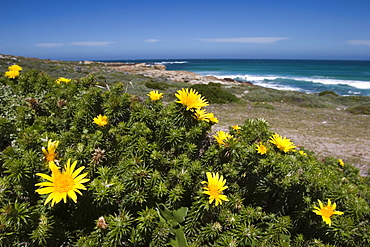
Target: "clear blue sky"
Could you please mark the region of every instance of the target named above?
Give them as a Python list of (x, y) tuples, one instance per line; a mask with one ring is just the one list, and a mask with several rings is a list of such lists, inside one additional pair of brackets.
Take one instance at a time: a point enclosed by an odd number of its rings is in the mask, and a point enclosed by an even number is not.
[(45, 0), (18, 0), (16, 1), (1, 1), (0, 14), (0, 53), (5, 54), (51, 59), (75, 60), (96, 59), (139, 59), (216, 58), (272, 58), (315, 59), (351, 59), (370, 60), (370, 0), (364, 0), (227, 0), (159, 0), (155, 1), (139, 0), (118, 0), (108, 1), (63, 0), (59, 1)]

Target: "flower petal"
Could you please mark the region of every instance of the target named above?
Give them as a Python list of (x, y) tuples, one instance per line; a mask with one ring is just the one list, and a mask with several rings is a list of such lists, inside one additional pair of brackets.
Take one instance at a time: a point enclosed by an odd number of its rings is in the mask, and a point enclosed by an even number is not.
[(77, 197), (76, 193), (72, 190), (68, 191), (67, 195), (76, 203), (77, 201)]
[(53, 178), (50, 176), (46, 174), (40, 173), (36, 173), (36, 175), (41, 177), (47, 180), (52, 181), (53, 181)]

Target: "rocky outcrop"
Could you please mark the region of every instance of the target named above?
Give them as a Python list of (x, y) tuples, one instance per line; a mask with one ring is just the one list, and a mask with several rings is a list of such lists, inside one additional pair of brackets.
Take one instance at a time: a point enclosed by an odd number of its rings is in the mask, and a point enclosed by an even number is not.
[(250, 83), (239, 82), (229, 78), (222, 79), (212, 76), (202, 76), (198, 74), (192, 72), (186, 71), (170, 71), (166, 70), (166, 66), (158, 64), (136, 63), (104, 63), (106, 66), (115, 70), (121, 71), (134, 74), (142, 75), (147, 77), (156, 78), (164, 78), (169, 81), (182, 82), (193, 84), (207, 84), (210, 82), (225, 84), (246, 84), (253, 85)]

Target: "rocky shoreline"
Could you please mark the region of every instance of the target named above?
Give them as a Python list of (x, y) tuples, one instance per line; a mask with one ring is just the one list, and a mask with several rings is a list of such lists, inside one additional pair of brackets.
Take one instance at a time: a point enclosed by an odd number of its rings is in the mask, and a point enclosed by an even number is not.
[(166, 66), (161, 64), (139, 63), (129, 63), (107, 62), (100, 62), (84, 61), (83, 64), (88, 64), (97, 63), (106, 66), (107, 68), (112, 69), (123, 72), (140, 75), (153, 78), (164, 78), (169, 81), (182, 82), (193, 84), (207, 84), (211, 82), (215, 83), (226, 84), (235, 84), (254, 85), (249, 82), (243, 82), (234, 80), (230, 78), (222, 78), (222, 79), (212, 76), (204, 76), (197, 74), (193, 72), (185, 71), (171, 71), (167, 70)]
[[(75, 69), (80, 67), (82, 65), (97, 65), (105, 67), (107, 69), (114, 70), (126, 73), (131, 74), (141, 75), (147, 77), (164, 79), (168, 81), (180, 82), (184, 82), (190, 84), (207, 84), (211, 82), (215, 83), (226, 84), (234, 84), (254, 86), (251, 82), (247, 82), (239, 81), (229, 78), (219, 78), (212, 76), (204, 76), (197, 74), (193, 72), (185, 71), (175, 71), (167, 70), (166, 66), (161, 64), (145, 63), (133, 63), (111, 62), (101, 62), (85, 60), (86, 61), (75, 62), (71, 62), (76, 64)], [(27, 60), (36, 62), (45, 63), (51, 62), (54, 63), (71, 63), (66, 61), (46, 59), (42, 59), (16, 56), (0, 54), (0, 59), (7, 59), (15, 61)]]

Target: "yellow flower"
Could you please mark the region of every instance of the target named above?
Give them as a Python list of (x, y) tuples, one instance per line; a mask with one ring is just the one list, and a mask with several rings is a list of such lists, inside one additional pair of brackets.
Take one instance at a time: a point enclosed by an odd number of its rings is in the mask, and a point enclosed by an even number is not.
[(218, 119), (215, 117), (213, 113), (209, 113), (208, 117), (210, 121), (214, 123), (218, 123)]
[(204, 121), (209, 122), (209, 113), (206, 113), (205, 110), (197, 109), (196, 110), (194, 113), (194, 116), (193, 116), (196, 120), (200, 121)]
[(343, 168), (345, 164), (344, 163), (342, 159), (338, 159), (339, 166), (340, 164)]
[(328, 198), (328, 203), (325, 207), (323, 204), (320, 200), (318, 200), (319, 204), (320, 207), (313, 207), (316, 209), (312, 211), (318, 215), (321, 215), (324, 222), (331, 226), (331, 222), (332, 222), (330, 218), (333, 215), (341, 215), (344, 213), (340, 211), (335, 211), (336, 207), (336, 203), (331, 204), (330, 198), (329, 200)]
[(102, 116), (101, 114), (99, 115), (93, 119), (93, 123), (94, 123), (100, 126), (104, 126), (108, 124), (108, 121), (107, 116)]
[(208, 106), (208, 102), (197, 92), (193, 89), (185, 88), (182, 89), (177, 91), (178, 92), (174, 95), (180, 100), (175, 102), (180, 103), (184, 106), (186, 106), (186, 110), (195, 109), (199, 109), (203, 107)]
[(235, 126), (232, 126), (233, 130), (237, 131), (241, 129), (241, 127), (237, 125), (233, 125)]
[(215, 117), (213, 113), (206, 113), (206, 111), (201, 109), (196, 109), (194, 113), (194, 118), (199, 121), (203, 121), (215, 123), (218, 123), (218, 119)]
[(45, 182), (42, 182), (35, 185), (36, 186), (44, 186), (44, 188), (40, 188), (36, 190), (37, 193), (42, 194), (49, 194), (44, 204), (45, 206), (50, 200), (53, 207), (55, 203), (59, 203), (62, 199), (66, 204), (67, 196), (71, 198), (76, 204), (77, 198), (76, 192), (82, 195), (82, 193), (78, 190), (86, 190), (86, 187), (82, 184), (90, 180), (85, 178), (87, 173), (79, 175), (84, 168), (84, 166), (80, 167), (76, 170), (75, 169), (77, 162), (76, 160), (71, 166), (70, 163), (70, 159), (68, 159), (67, 164), (62, 172), (59, 169), (53, 161), (49, 162), (49, 167), (52, 173), (51, 176), (45, 174), (39, 173), (35, 174), (49, 181)]
[(308, 156), (307, 155), (304, 151), (300, 150), (299, 153), (300, 154), (304, 156)]
[(257, 146), (256, 150), (258, 151), (256, 152), (262, 155), (267, 153), (268, 149), (267, 150), (266, 146), (263, 145), (261, 141)]
[(5, 76), (12, 79), (13, 79), (20, 75), (19, 71), (14, 70), (10, 70), (5, 72)]
[(50, 139), (48, 140), (47, 151), (45, 147), (42, 147), (42, 152), (44, 153), (45, 157), (44, 157), (47, 162), (54, 161), (56, 160), (57, 153), (55, 151), (59, 143), (59, 141), (53, 141)]
[(56, 82), (58, 84), (60, 84), (62, 82), (68, 83), (72, 80), (71, 79), (63, 78), (65, 77), (61, 77), (57, 79)]
[(208, 181), (204, 181), (200, 182), (203, 184), (207, 184), (205, 188), (204, 186), (205, 191), (203, 191), (203, 193), (209, 195), (209, 204), (210, 204), (214, 201), (215, 201), (215, 205), (218, 206), (218, 204), (222, 204), (222, 200), (227, 201), (228, 201), (227, 196), (222, 194), (222, 191), (228, 188), (228, 186), (225, 186), (226, 181), (221, 174), (221, 176), (220, 177), (218, 173), (214, 173), (206, 172), (207, 178)]
[(285, 136), (284, 138), (279, 135), (280, 134), (275, 133), (270, 139), (272, 139), (268, 141), (276, 145), (276, 147), (280, 149), (281, 150), (286, 153), (287, 152), (291, 151), (293, 149), (297, 147), (293, 145), (295, 144), (291, 142), (289, 138), (288, 140)]
[(8, 67), (8, 70), (13, 71), (21, 71), (22, 69), (22, 67), (18, 65), (12, 65)]
[(225, 141), (228, 141), (226, 140), (234, 137), (228, 133), (225, 132), (221, 130), (215, 133), (217, 134), (212, 136), (216, 139), (217, 143), (221, 146), (222, 145), (226, 145)]
[(152, 90), (154, 91), (148, 92), (150, 93), (146, 95), (153, 101), (156, 101), (161, 99), (163, 97), (163, 93), (160, 93), (156, 90)]

